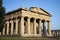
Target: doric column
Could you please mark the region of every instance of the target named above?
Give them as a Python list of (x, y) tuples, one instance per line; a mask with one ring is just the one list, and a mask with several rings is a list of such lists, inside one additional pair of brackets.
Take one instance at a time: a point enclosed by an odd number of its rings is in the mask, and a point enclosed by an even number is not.
[(3, 35), (5, 35), (5, 26), (3, 29)]
[(51, 25), (50, 27), (50, 20), (48, 23), (48, 34), (51, 35), (51, 27), (50, 29)]
[(30, 33), (33, 34), (34, 33), (33, 30), (34, 32), (33, 27), (33, 22), (30, 22)]
[(7, 36), (9, 33), (9, 21), (7, 21)]
[(4, 23), (3, 34), (4, 36), (5, 34), (5, 25)]
[(24, 29), (25, 31), (24, 30), (25, 33), (23, 34), (27, 34), (28, 32), (28, 24), (26, 20), (25, 24), (27, 24), (23, 27), (25, 27)]
[(1, 36), (1, 31), (0, 34)]
[(36, 34), (36, 19), (34, 19), (34, 34)]
[(43, 24), (43, 35), (46, 36), (46, 21), (44, 21)]
[(30, 18), (28, 17), (27, 21), (28, 25), (27, 23), (28, 29), (28, 34), (30, 34)]
[(41, 29), (42, 31), (41, 26), (41, 20), (39, 20), (39, 25), (38, 23), (39, 31), (40, 36), (41, 34)]
[(15, 29), (16, 33), (14, 34), (18, 34), (18, 19), (16, 17), (16, 31)]
[(1, 32), (1, 35), (3, 35), (3, 29)]
[(24, 33), (24, 17), (21, 17), (21, 35), (25, 34)]
[(11, 34), (13, 34), (13, 20), (11, 20)]

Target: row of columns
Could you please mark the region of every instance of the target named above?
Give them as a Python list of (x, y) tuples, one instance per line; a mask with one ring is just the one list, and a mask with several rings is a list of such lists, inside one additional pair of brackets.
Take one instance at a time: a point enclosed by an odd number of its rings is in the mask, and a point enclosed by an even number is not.
[[(11, 26), (11, 34), (13, 34), (13, 28), (14, 24), (13, 26), (13, 20), (9, 20), (11, 21), (6, 21), (5, 25), (6, 23), (6, 25), (3, 29), (3, 35), (5, 35), (5, 31), (6, 29), (6, 34), (9, 35), (9, 26)], [(16, 18), (16, 27), (15, 34), (17, 34), (18, 30), (18, 20)], [(11, 25), (8, 24), (11, 23)], [(6, 27), (6, 28), (5, 29), (5, 27)]]
[[(23, 35), (24, 35), (24, 17), (21, 17), (21, 19), (20, 26), (21, 24), (20, 29), (20, 34)], [(30, 18), (28, 16), (27, 21), (27, 25), (28, 31), (28, 35), (32, 33), (29, 31), (31, 31), (30, 28), (31, 27), (30, 22)], [(37, 34), (36, 29), (36, 20), (35, 18), (33, 22), (34, 26), (33, 28), (35, 29), (33, 30), (34, 34)], [(41, 26), (41, 20), (39, 20), (39, 25), (38, 23), (39, 31), (39, 35), (43, 34), (42, 33), (41, 32), (42, 31)], [(16, 25), (15, 34), (18, 34), (18, 19), (16, 19)], [(43, 33), (44, 35), (46, 32), (46, 21), (44, 21), (43, 27), (44, 25), (43, 30), (44, 32)], [(50, 22), (48, 22), (48, 34), (51, 35)], [(13, 28), (14, 24), (13, 26), (13, 20), (11, 20), (11, 34), (13, 34)], [(7, 20), (7, 35), (9, 35), (9, 22)], [(3, 28), (3, 34), (5, 34), (5, 28)]]

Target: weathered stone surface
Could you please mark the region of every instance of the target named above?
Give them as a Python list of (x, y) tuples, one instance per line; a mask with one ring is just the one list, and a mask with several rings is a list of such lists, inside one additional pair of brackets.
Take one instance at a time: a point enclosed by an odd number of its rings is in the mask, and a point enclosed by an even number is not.
[[(6, 24), (9, 24), (9, 25), (7, 25), (7, 28), (5, 29), (6, 31), (8, 31), (7, 33), (9, 35), (9, 31), (8, 30), (9, 30), (9, 27), (8, 26), (10, 25), (11, 26), (11, 32), (12, 32), (10, 35), (19, 35), (23, 37), (41, 37), (42, 35), (46, 35), (46, 36), (51, 34), (47, 34), (47, 33), (51, 33), (51, 30), (50, 30), (50, 24), (49, 24), (49, 28), (48, 28), (49, 31), (47, 32), (47, 30), (46, 30), (46, 22), (47, 22), (52, 20), (50, 20), (51, 14), (42, 9), (43, 8), (31, 7), (30, 9), (27, 9), (27, 8), (21, 8), (7, 13), (5, 17), (5, 22), (7, 22), (8, 21), (9, 23), (6, 23)], [(13, 24), (11, 23), (11, 19), (13, 21)], [(20, 19), (20, 24), (18, 24)], [(19, 34), (18, 34), (18, 30), (21, 30), (19, 31)], [(42, 27), (43, 27), (43, 31), (42, 31)], [(43, 23), (43, 25), (40, 24)], [(9, 23), (11, 23), (11, 25)], [(8, 29), (8, 30), (6, 30), (6, 29)], [(38, 31), (39, 33), (37, 33)], [(39, 21), (39, 20), (41, 20)], [(21, 25), (19, 26), (19, 25)], [(14, 27), (12, 28), (12, 27)], [(6, 27), (6, 26), (5, 27)]]

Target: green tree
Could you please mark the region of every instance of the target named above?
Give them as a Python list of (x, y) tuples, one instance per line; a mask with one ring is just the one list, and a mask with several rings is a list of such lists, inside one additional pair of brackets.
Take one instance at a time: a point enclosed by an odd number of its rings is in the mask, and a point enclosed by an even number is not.
[(4, 23), (5, 16), (5, 9), (6, 8), (2, 7), (2, 0), (0, 0), (0, 30), (1, 32), (4, 26), (5, 21)]
[(2, 5), (2, 0), (0, 0), (0, 8)]

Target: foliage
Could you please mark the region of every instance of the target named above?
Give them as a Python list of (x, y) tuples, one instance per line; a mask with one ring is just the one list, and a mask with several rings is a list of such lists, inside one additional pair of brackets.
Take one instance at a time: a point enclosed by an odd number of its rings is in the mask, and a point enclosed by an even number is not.
[(4, 26), (4, 22), (5, 14), (5, 8), (4, 7), (0, 7), (0, 30), (1, 32)]
[(2, 5), (2, 0), (0, 0), (0, 8)]

